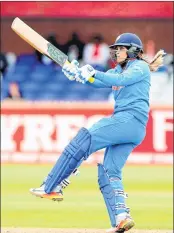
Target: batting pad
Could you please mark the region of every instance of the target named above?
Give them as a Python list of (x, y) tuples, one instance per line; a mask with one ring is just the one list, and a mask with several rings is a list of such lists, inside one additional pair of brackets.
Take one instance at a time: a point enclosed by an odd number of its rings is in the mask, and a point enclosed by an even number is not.
[(45, 183), (45, 191), (46, 193), (50, 193), (54, 188), (70, 175), (79, 164), (81, 160), (82, 161), (88, 157), (88, 152), (90, 147), (91, 141), (91, 136), (86, 128), (81, 128), (77, 135), (75, 136), (64, 150), (61, 155), (57, 162), (49, 174)]
[(113, 189), (110, 183), (109, 178), (107, 174), (103, 165), (102, 164), (98, 164), (98, 179), (99, 187), (103, 196), (107, 209), (109, 214), (110, 220), (112, 227), (115, 227), (116, 225), (115, 207), (115, 194)]

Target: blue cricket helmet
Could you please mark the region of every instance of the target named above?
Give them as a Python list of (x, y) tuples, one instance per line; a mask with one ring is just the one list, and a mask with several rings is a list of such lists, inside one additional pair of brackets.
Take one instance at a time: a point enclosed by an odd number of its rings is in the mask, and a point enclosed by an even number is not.
[(122, 33), (124, 34), (119, 35), (116, 39), (114, 44), (109, 46), (109, 48), (115, 48), (117, 46), (123, 46), (128, 47), (128, 52), (127, 52), (129, 57), (132, 58), (136, 57), (139, 52), (143, 52), (143, 45), (141, 40), (136, 34), (130, 33)]
[(131, 33), (124, 33), (120, 35), (116, 38), (116, 39), (114, 44), (108, 47), (110, 47), (110, 48), (121, 45), (124, 46), (134, 46), (138, 48), (143, 49), (143, 46), (142, 42), (139, 37), (135, 34)]

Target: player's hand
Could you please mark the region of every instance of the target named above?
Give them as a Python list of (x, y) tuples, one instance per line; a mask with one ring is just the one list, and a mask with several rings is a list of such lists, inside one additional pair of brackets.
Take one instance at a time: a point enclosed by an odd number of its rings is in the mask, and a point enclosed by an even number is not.
[(82, 82), (83, 84), (87, 82), (90, 78), (94, 76), (96, 72), (94, 68), (93, 67), (89, 65), (86, 65), (81, 68), (77, 70), (77, 74), (75, 76), (76, 81)]
[(78, 70), (79, 64), (77, 60), (74, 60), (70, 63), (66, 62), (63, 67), (62, 70), (62, 71), (69, 80), (71, 81), (75, 80), (75, 75), (77, 74)]

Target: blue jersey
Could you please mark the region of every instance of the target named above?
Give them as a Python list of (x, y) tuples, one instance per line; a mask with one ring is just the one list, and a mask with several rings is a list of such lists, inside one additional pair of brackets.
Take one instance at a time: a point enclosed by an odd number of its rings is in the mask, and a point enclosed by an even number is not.
[(150, 79), (150, 70), (148, 65), (145, 61), (135, 59), (129, 61), (123, 70), (119, 64), (113, 69), (107, 71), (106, 73), (97, 71), (95, 75), (95, 81), (90, 85), (97, 87), (101, 87), (112, 88), (115, 102), (114, 110), (114, 114), (121, 111), (127, 111), (129, 112), (145, 125), (146, 125), (148, 119), (149, 111), (149, 101)]

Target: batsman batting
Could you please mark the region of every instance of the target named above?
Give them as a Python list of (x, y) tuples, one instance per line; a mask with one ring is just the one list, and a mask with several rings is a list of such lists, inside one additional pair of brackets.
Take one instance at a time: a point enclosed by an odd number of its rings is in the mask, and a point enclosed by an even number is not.
[[(117, 37), (115, 43), (110, 46), (112, 59), (115, 63), (115, 68), (111, 69), (105, 73), (95, 70), (92, 66), (88, 65), (79, 68), (77, 61), (67, 62), (62, 63), (62, 70), (66, 77), (71, 81), (76, 81), (82, 83), (78, 85), (89, 85), (98, 88), (108, 88), (112, 89), (115, 102), (114, 110), (112, 115), (101, 119), (90, 128), (81, 128), (75, 137), (69, 143), (65, 148), (50, 172), (40, 187), (29, 189), (33, 195), (52, 200), (63, 200), (63, 194), (62, 189), (70, 183), (66, 180), (82, 163), (85, 160), (95, 152), (101, 149), (105, 148), (104, 159), (103, 164), (98, 164), (98, 183), (109, 215), (111, 227), (107, 232), (110, 233), (123, 233), (129, 230), (134, 226), (134, 222), (130, 214), (130, 211), (126, 204), (125, 199), (128, 197), (124, 191), (122, 179), (122, 170), (130, 154), (137, 146), (141, 144), (146, 134), (146, 128), (148, 120), (149, 110), (149, 101), (150, 79), (151, 71), (156, 71), (163, 61), (164, 51), (160, 50), (151, 62), (144, 58), (143, 46), (142, 42), (138, 36), (132, 33), (124, 33)], [(60, 63), (60, 60), (56, 58), (57, 62)], [(32, 47), (34, 42), (32, 36)], [(42, 44), (38, 42), (38, 47)], [(43, 48), (39, 47), (41, 52)], [(42, 43), (47, 47), (47, 44)]]

